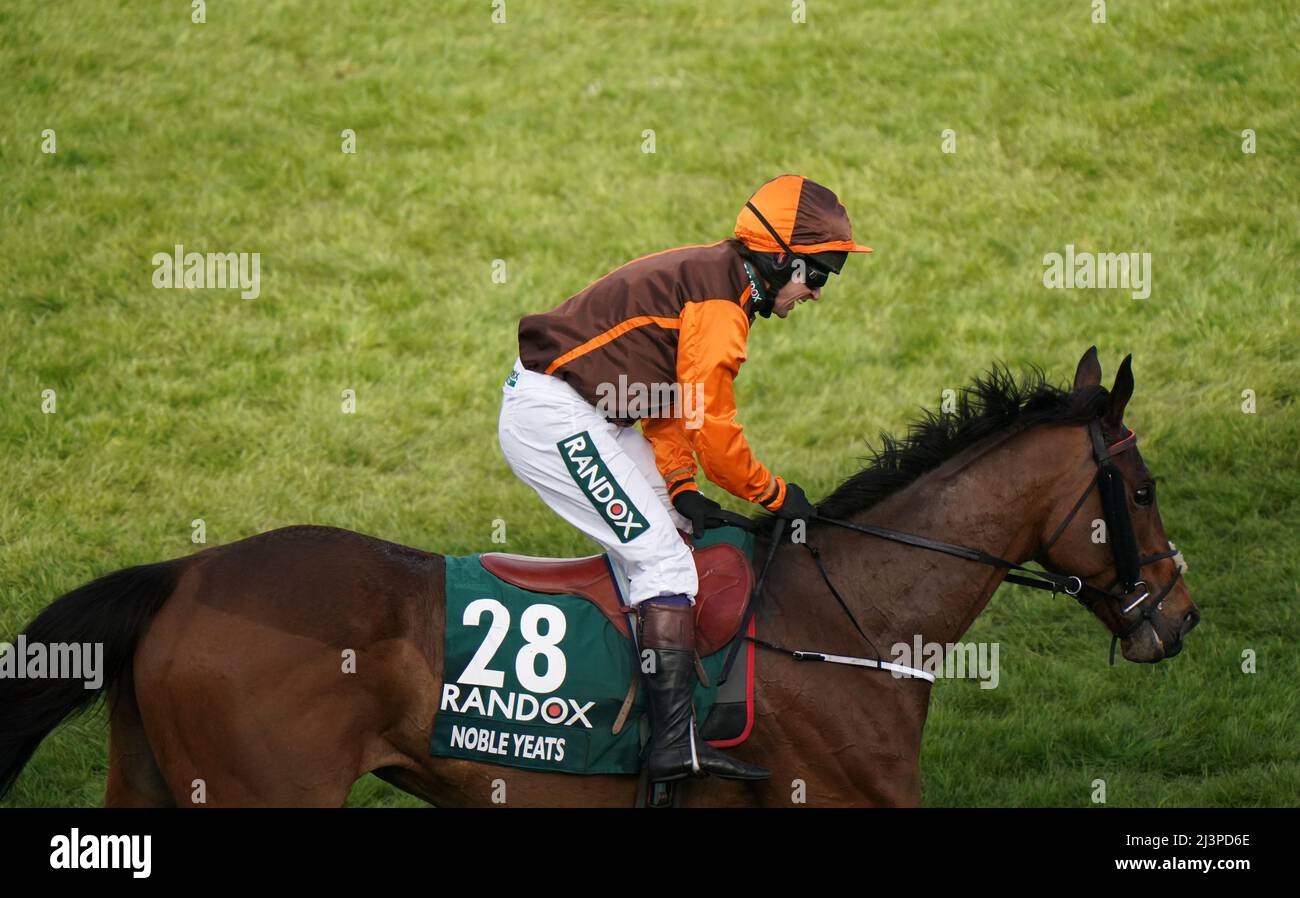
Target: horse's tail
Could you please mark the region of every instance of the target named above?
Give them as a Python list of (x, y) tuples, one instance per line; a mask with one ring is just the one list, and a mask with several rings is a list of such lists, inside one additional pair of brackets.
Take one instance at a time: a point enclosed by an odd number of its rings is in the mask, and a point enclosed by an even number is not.
[[(104, 576), (63, 595), (41, 612), (26, 629), (21, 640), (29, 656), (37, 645), (47, 658), (45, 677), (16, 676), (16, 668), (26, 664), (16, 645), (8, 646), (11, 665), (0, 666), (0, 799), (7, 793), (41, 741), (62, 721), (89, 708), (103, 691), (129, 671), (139, 635), (174, 590), (181, 568), (180, 559), (126, 568)], [(81, 671), (86, 679), (52, 675), (63, 672), (47, 669), (58, 650), (88, 644), (90, 656), (100, 661), (98, 671)], [(96, 686), (87, 686), (91, 674), (95, 674)]]

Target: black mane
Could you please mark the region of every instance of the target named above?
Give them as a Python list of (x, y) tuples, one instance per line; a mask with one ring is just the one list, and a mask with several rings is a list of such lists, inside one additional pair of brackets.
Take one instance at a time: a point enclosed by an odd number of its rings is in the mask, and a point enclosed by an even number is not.
[(1034, 367), (1019, 383), (1004, 365), (995, 365), (988, 373), (960, 391), (955, 412), (946, 414), (926, 411), (923, 417), (909, 426), (906, 436), (900, 440), (887, 433), (880, 433), (881, 447), (863, 459), (867, 466), (847, 479), (817, 506), (818, 515), (842, 520), (871, 506), (979, 442), (996, 434), (1020, 431), (1037, 425), (1059, 423), (1086, 423), (1104, 411), (1109, 396), (1105, 388), (1096, 386), (1068, 392), (1047, 382), (1042, 370)]

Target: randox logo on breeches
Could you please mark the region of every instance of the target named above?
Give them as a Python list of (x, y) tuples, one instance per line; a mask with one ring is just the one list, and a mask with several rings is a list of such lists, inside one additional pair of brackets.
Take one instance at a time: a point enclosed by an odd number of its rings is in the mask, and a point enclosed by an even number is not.
[(627, 543), (641, 534), (648, 526), (648, 522), (632, 503), (612, 476), (587, 432), (583, 431), (558, 442), (557, 446), (568, 470), (576, 483), (622, 543)]

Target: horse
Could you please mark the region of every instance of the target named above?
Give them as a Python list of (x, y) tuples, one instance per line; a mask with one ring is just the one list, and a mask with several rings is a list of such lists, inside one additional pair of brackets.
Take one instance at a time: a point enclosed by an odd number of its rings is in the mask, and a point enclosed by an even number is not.
[[(98, 691), (73, 680), (0, 678), (0, 797), (10, 789), (39, 742), (64, 720), (107, 694), (110, 728), (106, 806), (343, 806), (354, 782), (368, 772), (438, 807), (506, 806), (630, 806), (636, 777), (539, 772), (429, 755), (430, 733), (442, 684), (444, 556), (340, 529), (294, 525), (169, 561), (122, 569), (75, 589), (46, 607), (24, 631), (28, 643), (103, 643), (105, 675)], [(1119, 642), (1127, 661), (1151, 663), (1175, 656), (1199, 618), (1164, 530), (1149, 473), (1122, 418), (1133, 391), (1130, 355), (1106, 390), (1094, 346), (1079, 360), (1071, 390), (1052, 386), (1037, 368), (1018, 380), (999, 365), (961, 391), (956, 410), (928, 414), (899, 439), (886, 437), (865, 466), (818, 504), (800, 543), (758, 533), (754, 558), (772, 558), (760, 591), (759, 633), (765, 642), (853, 656), (866, 634), (874, 645), (958, 642), (1001, 582), (1031, 559), (1050, 581), (1081, 600)], [(773, 771), (766, 781), (687, 780), (681, 806), (789, 806), (796, 782), (806, 806), (916, 806), (922, 797), (919, 756), (932, 683), (922, 678), (798, 661), (772, 652), (756, 665), (754, 730), (734, 754)], [(1119, 550), (1095, 539), (1096, 523), (1119, 514), (1139, 558), (1141, 583), (1122, 576)], [(1097, 439), (1118, 491), (1104, 504)], [(1156, 600), (1129, 597), (1146, 582), (1165, 585)]]

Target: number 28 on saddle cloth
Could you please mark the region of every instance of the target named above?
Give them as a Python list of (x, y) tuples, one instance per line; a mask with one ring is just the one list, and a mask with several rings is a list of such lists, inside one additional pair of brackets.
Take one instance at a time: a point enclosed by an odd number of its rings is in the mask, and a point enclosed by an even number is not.
[[(619, 586), (607, 555), (570, 559), (534, 558), (498, 553), (446, 558), (446, 606), (442, 682), (430, 745), (430, 754), (523, 768), (580, 774), (637, 774), (647, 719), (644, 698), (636, 688), (638, 656)], [(753, 720), (753, 642), (747, 642), (724, 686), (716, 685), (732, 641), (743, 637), (738, 633), (753, 584), (751, 534), (728, 526), (710, 531), (694, 542), (700, 588), (696, 601), (700, 677), (694, 699), (702, 736), (717, 747), (738, 745), (749, 733)]]

